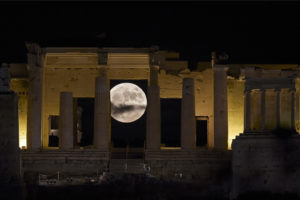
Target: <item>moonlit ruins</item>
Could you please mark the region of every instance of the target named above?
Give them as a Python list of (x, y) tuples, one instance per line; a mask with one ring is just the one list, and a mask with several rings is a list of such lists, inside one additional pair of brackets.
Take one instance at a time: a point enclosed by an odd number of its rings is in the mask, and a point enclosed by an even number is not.
[(59, 179), (57, 184), (68, 185), (71, 177), (81, 177), (72, 183), (86, 181), (85, 177), (95, 177), (94, 182), (118, 174), (141, 175), (145, 177), (182, 183), (191, 183), (206, 187), (200, 192), (217, 193), (225, 197), (236, 197), (240, 194), (250, 191), (293, 192), (299, 194), (300, 166), (300, 96), (300, 74), (299, 65), (289, 64), (230, 64), (226, 53), (212, 52), (211, 61), (199, 62), (195, 70), (189, 69), (187, 61), (180, 60), (179, 53), (161, 50), (156, 45), (147, 48), (53, 47), (43, 47), (34, 43), (26, 43), (28, 59), (24, 64), (2, 64), (0, 71), (0, 124), (4, 128), (1, 135), (2, 162), (6, 162), (7, 166), (1, 165), (1, 180), (10, 181), (12, 176), (17, 180), (23, 178), (28, 184), (49, 185), (50, 176), (59, 172)]

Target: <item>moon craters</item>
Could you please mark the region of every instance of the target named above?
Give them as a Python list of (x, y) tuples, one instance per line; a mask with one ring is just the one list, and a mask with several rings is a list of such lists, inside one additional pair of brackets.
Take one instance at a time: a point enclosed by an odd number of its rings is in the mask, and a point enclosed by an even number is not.
[(122, 83), (115, 86), (110, 90), (111, 110), (111, 116), (116, 120), (120, 122), (127, 123), (133, 122), (140, 118), (144, 113), (147, 105), (147, 99), (145, 94), (142, 89), (137, 86), (137, 85), (130, 83)]

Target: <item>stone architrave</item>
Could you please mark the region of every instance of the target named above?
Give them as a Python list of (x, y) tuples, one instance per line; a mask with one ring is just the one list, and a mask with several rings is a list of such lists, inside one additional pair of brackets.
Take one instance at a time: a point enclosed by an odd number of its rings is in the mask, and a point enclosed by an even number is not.
[(182, 149), (186, 150), (193, 149), (196, 147), (196, 128), (195, 109), (195, 105), (194, 84), (194, 79), (192, 78), (184, 78), (183, 81), (182, 88), (182, 92), (181, 113), (181, 145)]
[(150, 69), (150, 83), (148, 87), (148, 92), (147, 119), (146, 146), (147, 150), (159, 150), (161, 146), (161, 122), (160, 101), (160, 89), (158, 83), (158, 68), (153, 66)]
[(213, 66), (214, 74), (214, 148), (222, 150), (226, 150), (228, 147), (228, 116), (227, 95), (227, 73), (228, 67), (225, 65), (215, 65)]
[(42, 49), (36, 44), (27, 44), (28, 54), (27, 53), (28, 61), (29, 82), (28, 91), (28, 103), (27, 126), (27, 149), (32, 150), (40, 150), (42, 146), (41, 128), (42, 108), (42, 79), (43, 69), (44, 53)]
[(102, 72), (100, 76), (96, 78), (95, 95), (94, 116), (94, 135), (93, 142), (94, 148), (109, 151), (110, 145), (110, 128), (109, 124), (110, 116), (110, 98), (109, 85), (106, 74), (105, 72)]
[(72, 93), (70, 92), (61, 92), (60, 95), (60, 108), (59, 127), (59, 143), (60, 149), (64, 150), (68, 150), (73, 149), (73, 100)]

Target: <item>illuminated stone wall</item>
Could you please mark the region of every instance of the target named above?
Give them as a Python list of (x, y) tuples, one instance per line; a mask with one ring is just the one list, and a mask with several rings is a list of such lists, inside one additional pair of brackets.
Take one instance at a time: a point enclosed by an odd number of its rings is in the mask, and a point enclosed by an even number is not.
[[(50, 115), (59, 115), (59, 93), (63, 91), (69, 91), (73, 92), (73, 97), (87, 97), (94, 98), (95, 80), (99, 73), (99, 67), (97, 64), (97, 54), (77, 54), (65, 56), (65, 54), (50, 54), (46, 57), (46, 61), (44, 69), (43, 94), (43, 117), (42, 121), (43, 137), (43, 147), (48, 148), (49, 123), (48, 119)], [(179, 69), (187, 67), (186, 63), (173, 61), (168, 63), (166, 68), (161, 67), (159, 75), (160, 94), (161, 98), (181, 98), (182, 94), (182, 77), (193, 77), (195, 80), (196, 116), (209, 116), (208, 131), (208, 143), (209, 147), (213, 147), (213, 75), (212, 69), (208, 69), (201, 72), (191, 72), (188, 70), (183, 70), (174, 74), (173, 70), (170, 74), (171, 65), (174, 64), (174, 68)], [(147, 54), (122, 53), (112, 53), (108, 55), (107, 70), (108, 79), (127, 79), (132, 80), (149, 79), (149, 58)], [(84, 61), (80, 61), (80, 56)], [(73, 55), (76, 59), (72, 59)], [(86, 60), (87, 64), (83, 64)]]
[[(127, 79), (132, 80), (149, 79), (149, 54), (145, 53), (138, 53), (126, 52), (126, 50), (122, 53), (108, 53), (107, 58), (104, 65), (99, 65), (98, 53), (96, 48), (83, 48), (72, 52), (68, 52), (64, 49), (50, 48), (46, 56), (43, 69), (43, 87), (42, 120), (42, 144), (44, 148), (48, 148), (49, 120), (49, 115), (59, 115), (59, 94), (63, 91), (71, 91), (74, 98), (94, 98), (95, 88), (95, 80), (99, 73), (100, 66), (107, 66), (107, 71), (108, 79)], [(181, 98), (182, 92), (182, 79), (185, 77), (192, 77), (195, 81), (195, 116), (208, 116), (208, 147), (213, 147), (214, 136), (213, 123), (213, 72), (209, 62), (198, 63), (198, 70), (190, 72), (187, 68), (188, 63), (186, 61), (168, 60), (163, 56), (167, 56), (173, 59), (178, 59), (179, 55), (175, 53), (170, 53), (161, 51), (161, 55), (160, 70), (158, 76), (160, 88), (160, 98)], [(229, 65), (230, 69), (227, 82), (228, 98), (228, 147), (230, 150), (232, 139), (244, 131), (244, 80), (239, 79), (240, 73), (240, 69), (248, 65)], [(20, 147), (26, 145), (27, 101), (28, 80), (21, 78), (16, 78), (11, 80), (11, 88), (19, 95), (19, 123)], [(275, 113), (275, 95), (273, 91), (266, 91), (266, 121), (266, 128), (270, 129), (274, 128), (276, 122)], [(283, 91), (281, 97), (282, 106), (281, 111), (282, 116), (281, 123), (284, 127), (290, 127), (290, 96)], [(250, 103), (258, 109), (252, 110), (252, 128), (260, 129), (260, 93), (253, 92)], [(299, 106), (299, 97), (297, 93), (295, 107), (296, 130), (300, 131)], [(266, 69), (294, 67), (294, 65), (283, 66), (281, 65), (254, 65)], [(298, 78), (296, 81), (297, 92), (299, 93), (300, 87), (300, 82)]]
[(26, 147), (26, 143), (27, 125), (27, 114), (28, 90), (28, 80), (26, 79), (16, 79), (16, 78), (11, 80), (10, 85), (11, 89), (18, 95), (18, 104), (19, 132), (19, 148)]
[(207, 69), (202, 72), (196, 72), (183, 71), (177, 75), (171, 74), (167, 74), (165, 70), (160, 70), (159, 76), (160, 94), (161, 98), (182, 98), (182, 77), (193, 77), (195, 81), (195, 116), (208, 116), (208, 146), (213, 148), (213, 73), (212, 69)]
[(228, 148), (231, 149), (231, 144), (233, 139), (238, 135), (244, 131), (244, 81), (242, 80), (232, 79), (228, 79), (227, 81), (228, 101)]
[[(66, 58), (65, 54), (49, 54), (46, 58), (44, 69), (43, 90), (43, 103), (42, 136), (43, 147), (48, 149), (49, 121), (49, 115), (59, 115), (59, 96), (61, 91), (68, 91), (72, 92), (74, 98), (94, 98), (95, 94), (95, 80), (100, 74), (100, 66), (98, 66), (98, 58), (97, 54), (88, 54), (84, 53), (80, 54), (79, 53), (68, 55)], [(126, 53), (122, 54), (108, 55), (107, 72), (108, 79), (127, 79), (131, 80), (148, 79), (149, 73), (149, 65), (145, 61), (149, 62), (149, 57), (145, 54), (130, 54)]]

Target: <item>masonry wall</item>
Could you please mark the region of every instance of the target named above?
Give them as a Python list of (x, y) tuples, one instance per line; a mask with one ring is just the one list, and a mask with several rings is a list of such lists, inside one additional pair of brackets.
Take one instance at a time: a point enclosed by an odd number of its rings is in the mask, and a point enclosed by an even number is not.
[(29, 180), (38, 181), (38, 174), (52, 175), (55, 174), (60, 173), (62, 177), (66, 176), (87, 175), (92, 176), (96, 176), (97, 172), (100, 174), (107, 170), (108, 162), (109, 157), (107, 153), (98, 151), (89, 150), (57, 151), (50, 150), (46, 150), (42, 152), (32, 152), (22, 151), (22, 170), (24, 174), (26, 181), (31, 181)]
[(19, 156), (20, 151), (18, 147), (19, 146), (18, 125), (18, 104), (17, 100), (18, 100), (17, 96), (13, 93), (0, 93), (0, 153), (1, 151), (0, 158), (0, 184), (6, 185), (15, 184), (19, 182), (20, 176), (20, 154)]
[(235, 197), (243, 193), (251, 191), (267, 191), (275, 193), (279, 193), (290, 192), (299, 194), (300, 188), (300, 160), (299, 156), (300, 150), (300, 135), (295, 135), (289, 136), (284, 133), (280, 135), (268, 134), (261, 134), (256, 133), (252, 134), (243, 134), (233, 141), (232, 150), (232, 160), (233, 182), (233, 196)]
[(152, 176), (160, 177), (167, 180), (191, 183), (201, 187), (201, 191), (203, 192), (203, 195), (210, 196), (213, 194), (218, 194), (224, 198), (229, 198), (231, 189), (231, 180), (232, 176), (231, 167), (231, 151), (223, 151), (202, 150), (195, 152), (185, 152), (178, 150), (174, 150), (172, 151), (165, 151), (146, 153), (146, 162), (150, 167), (150, 172)]

